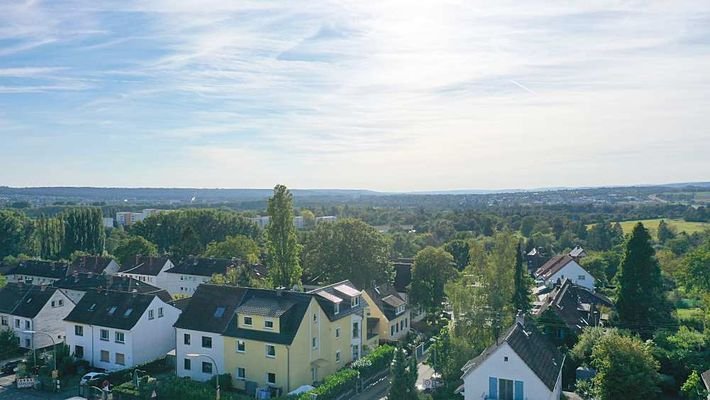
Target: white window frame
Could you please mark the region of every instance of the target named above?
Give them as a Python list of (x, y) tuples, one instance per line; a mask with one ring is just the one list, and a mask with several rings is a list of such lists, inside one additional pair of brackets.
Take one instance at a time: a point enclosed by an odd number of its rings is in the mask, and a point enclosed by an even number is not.
[[(271, 344), (265, 344), (265, 356), (268, 358), (276, 358), (276, 349), (275, 345)], [(269, 350), (270, 348), (273, 349), (273, 355), (271, 355), (269, 354)]]
[[(125, 332), (115, 331), (114, 337), (115, 339), (115, 343), (124, 344), (125, 344)], [(119, 338), (119, 334), (120, 336), (120, 341)]]
[[(237, 340), (236, 352), (239, 353), (245, 353), (246, 351), (246, 342), (243, 340)], [(243, 348), (242, 350), (239, 350), (241, 344)]]
[[(270, 319), (265, 319), (264, 322), (264, 328), (269, 330), (273, 330), (274, 328), (274, 321)], [(269, 322), (271, 326), (268, 326)]]
[[(237, 367), (236, 371), (236, 375), (235, 375), (237, 380), (241, 380), (242, 381), (246, 380), (246, 369), (243, 367)], [(241, 375), (240, 377), (240, 373), (241, 371)]]
[[(244, 316), (243, 318), (243, 322), (245, 326), (253, 326), (253, 318), (250, 316)], [(247, 323), (247, 318), (249, 319), (249, 323)]]
[[(100, 340), (103, 341), (110, 341), (110, 333), (108, 329), (100, 329)], [(105, 332), (105, 337), (104, 335)]]

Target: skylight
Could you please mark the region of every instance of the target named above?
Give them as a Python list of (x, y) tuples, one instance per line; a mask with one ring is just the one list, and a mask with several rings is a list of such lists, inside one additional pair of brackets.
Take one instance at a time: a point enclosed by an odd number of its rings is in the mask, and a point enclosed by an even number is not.
[(225, 307), (217, 307), (214, 313), (214, 317), (216, 318), (220, 318), (224, 315), (225, 309)]
[(133, 311), (132, 308), (130, 308), (126, 310), (123, 315), (124, 317), (128, 317), (132, 312)]
[(113, 315), (115, 312), (117, 308), (116, 306), (112, 306), (109, 310), (108, 313), (109, 315)]

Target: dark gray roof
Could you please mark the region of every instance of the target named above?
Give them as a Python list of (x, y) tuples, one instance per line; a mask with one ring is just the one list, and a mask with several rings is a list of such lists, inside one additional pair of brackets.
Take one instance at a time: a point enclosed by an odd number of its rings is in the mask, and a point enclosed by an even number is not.
[(174, 267), (166, 271), (166, 273), (171, 273), (189, 275), (193, 275), (210, 277), (214, 274), (225, 274), (230, 267), (235, 267), (241, 263), (237, 260), (227, 259), (192, 257), (188, 257)]
[(69, 274), (76, 272), (81, 272), (97, 274), (101, 274), (106, 269), (113, 259), (109, 257), (93, 256), (82, 256), (77, 258), (69, 265)]
[(86, 293), (72, 311), (65, 319), (65, 321), (125, 330), (132, 329), (156, 296), (155, 294), (144, 294), (112, 291), (110, 290), (93, 290)]
[[(309, 291), (308, 294), (314, 295), (319, 304), (328, 317), (330, 321), (336, 320), (361, 311), (365, 308), (364, 300), (361, 299), (358, 305), (352, 308), (352, 297), (359, 296), (361, 292), (348, 280), (339, 282)], [(339, 304), (338, 309), (339, 313), (335, 314), (335, 303)], [(340, 301), (335, 300), (340, 298)]]
[(9, 283), (0, 289), (0, 312), (12, 315), (33, 319), (40, 311), (56, 291), (56, 288), (43, 286), (23, 284)]
[[(176, 322), (174, 326), (178, 328), (202, 331), (222, 334), (226, 329), (229, 322), (236, 309), (242, 302), (242, 300), (249, 288), (206, 284), (200, 284), (193, 294), (189, 303), (185, 308)], [(215, 310), (220, 307), (224, 307), (224, 311), (222, 317), (215, 317)]]
[(47, 261), (41, 260), (25, 260), (27, 261), (22, 261), (15, 267), (8, 272), (8, 275), (13, 274), (35, 276), (54, 279), (61, 279), (67, 275), (68, 268), (68, 264), (60, 262)]
[(135, 292), (145, 294), (156, 294), (165, 302), (170, 302), (172, 298), (169, 293), (165, 290), (141, 281), (126, 276), (98, 275), (91, 273), (75, 273), (60, 280), (54, 282), (52, 286), (64, 289), (83, 291), (95, 290), (99, 289), (123, 292)]
[(557, 379), (563, 365), (564, 357), (555, 346), (551, 343), (538, 331), (531, 324), (527, 324), (524, 328), (520, 323), (514, 323), (501, 337), (496, 344), (491, 345), (478, 356), (467, 363), (462, 369), (464, 376), (479, 366), (504, 343), (507, 343), (525, 363), (541, 380), (550, 390), (554, 390)]
[(398, 259), (393, 262), (394, 270), (395, 271), (394, 284), (396, 291), (401, 292), (406, 292), (408, 286), (411, 282), (412, 273), (413, 261), (412, 259)]
[(561, 285), (555, 287), (547, 297), (546, 300), (535, 314), (539, 316), (548, 311), (555, 313), (564, 323), (568, 329), (577, 334), (581, 332), (583, 328), (590, 326), (595, 326), (600, 322), (601, 312), (591, 315), (589, 314), (600, 306), (613, 308), (613, 303), (607, 297), (580, 286), (573, 284), (569, 279), (565, 279)]
[(161, 270), (170, 259), (167, 257), (159, 257), (137, 256), (126, 265), (122, 266), (119, 272), (133, 274), (157, 276)]
[(396, 308), (400, 305), (407, 305), (404, 300), (393, 286), (387, 284), (383, 284), (371, 289), (367, 289), (366, 291), (369, 296), (374, 302), (376, 305), (389, 321), (393, 320), (397, 317)]

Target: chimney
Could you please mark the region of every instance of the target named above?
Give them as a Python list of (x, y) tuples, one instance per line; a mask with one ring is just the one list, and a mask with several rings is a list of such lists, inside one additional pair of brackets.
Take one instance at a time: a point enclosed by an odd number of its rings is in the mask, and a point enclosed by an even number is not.
[(523, 311), (519, 309), (515, 318), (516, 324), (519, 324), (523, 329), (525, 326), (525, 315)]
[(284, 289), (284, 287), (279, 287), (277, 288), (276, 289), (276, 296), (281, 297), (283, 293)]

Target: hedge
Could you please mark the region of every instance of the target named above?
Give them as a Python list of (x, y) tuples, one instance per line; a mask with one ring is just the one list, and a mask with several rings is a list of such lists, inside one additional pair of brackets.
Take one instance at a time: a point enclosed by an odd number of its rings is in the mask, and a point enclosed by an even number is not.
[(310, 400), (313, 395), (317, 395), (317, 400), (331, 400), (335, 399), (340, 395), (352, 389), (355, 389), (356, 383), (359, 377), (358, 371), (350, 368), (345, 368), (325, 378), (324, 383), (310, 392), (305, 393), (296, 398), (299, 400)]
[[(186, 377), (182, 378), (172, 376), (165, 379), (161, 379), (158, 384), (157, 391), (158, 398), (163, 399), (198, 400), (213, 400), (215, 397), (215, 387), (211, 385), (194, 381)], [(221, 391), (221, 396), (222, 400), (237, 400), (247, 398), (238, 394)]]
[(351, 367), (359, 372), (361, 378), (366, 379), (388, 368), (392, 361), (394, 355), (395, 347), (388, 345), (383, 345), (378, 347), (368, 355), (354, 362)]

